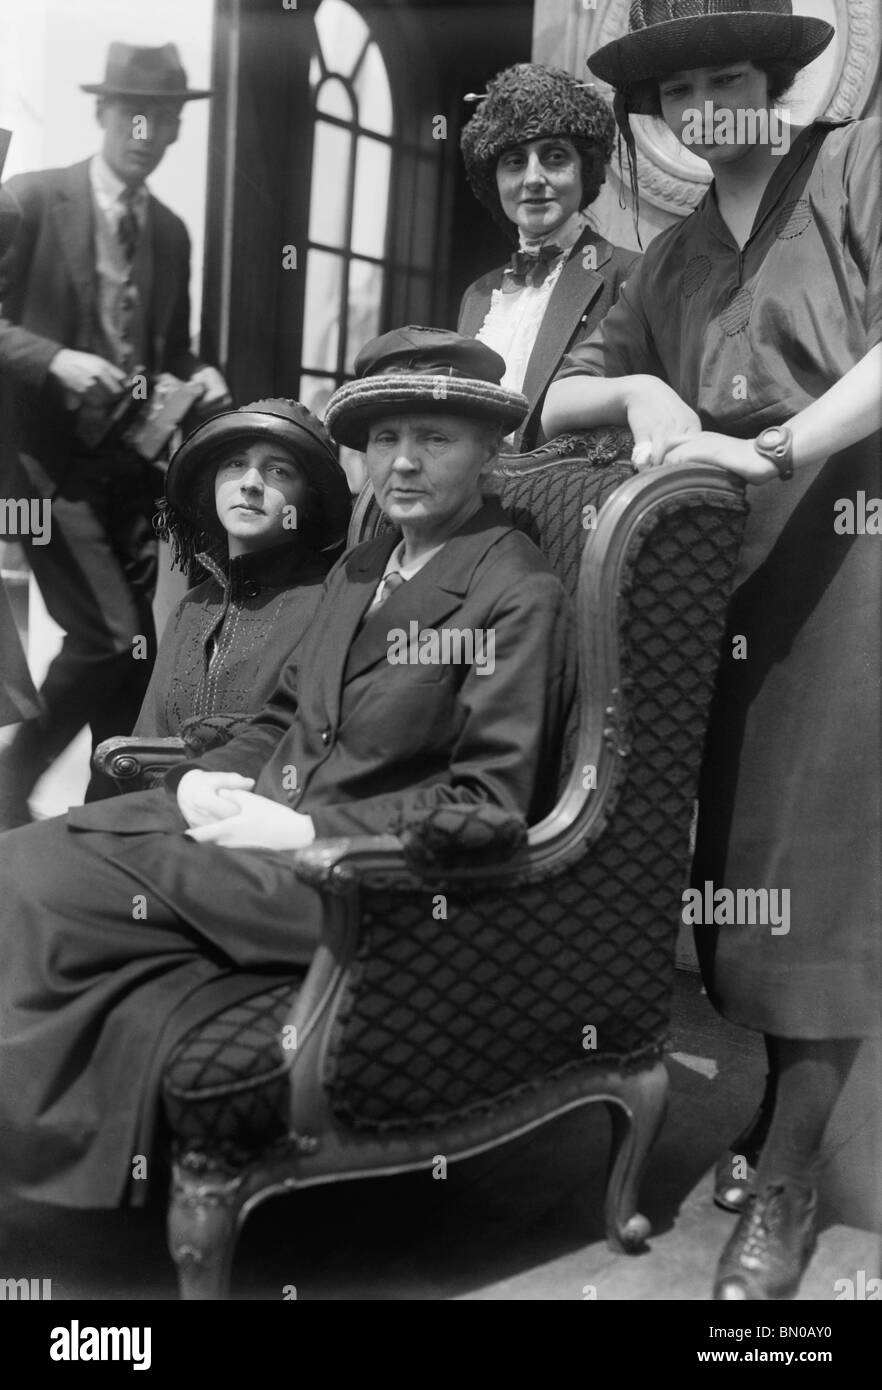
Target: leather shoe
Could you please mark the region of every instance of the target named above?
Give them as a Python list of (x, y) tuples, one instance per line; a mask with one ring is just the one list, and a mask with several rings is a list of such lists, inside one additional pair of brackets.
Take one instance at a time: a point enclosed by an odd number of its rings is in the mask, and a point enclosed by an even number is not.
[(814, 1189), (799, 1187), (784, 1180), (766, 1182), (762, 1189), (752, 1195), (722, 1253), (716, 1272), (713, 1297), (715, 1301), (760, 1301), (789, 1299), (794, 1295), (813, 1251), (816, 1237), (815, 1227), (816, 1195)]
[(751, 1161), (752, 1156), (730, 1149), (721, 1155), (716, 1165), (714, 1177), (713, 1200), (718, 1207), (731, 1212), (742, 1213), (754, 1192), (756, 1173), (755, 1162)]

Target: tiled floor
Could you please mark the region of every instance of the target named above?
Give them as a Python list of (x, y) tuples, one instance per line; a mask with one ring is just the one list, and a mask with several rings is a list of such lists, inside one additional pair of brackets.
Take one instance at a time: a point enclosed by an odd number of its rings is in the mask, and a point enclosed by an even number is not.
[[(507, 1300), (706, 1300), (716, 1259), (735, 1218), (715, 1209), (710, 1200), (711, 1169), (720, 1145), (749, 1115), (762, 1080), (764, 1056), (756, 1038), (722, 1022), (706, 1002), (696, 977), (680, 971), (677, 979), (670, 1071), (672, 1081), (670, 1113), (649, 1165), (642, 1205), (655, 1230), (648, 1251), (638, 1256), (613, 1255), (603, 1240), (601, 1213), (608, 1124), (603, 1107), (588, 1107), (489, 1154), (449, 1167), (446, 1180), (434, 1180), (430, 1172), (310, 1190), (266, 1203), (248, 1222), (236, 1253), (234, 1298), (281, 1299), (292, 1284), (299, 1299), (360, 1300), (502, 1299)], [(163, 1214), (160, 1205), (148, 1212), (73, 1213), (21, 1205), (0, 1215), (0, 1277), (52, 1278), (52, 1298), (172, 1299), (176, 1290), (164, 1244)], [(864, 1271), (868, 1279), (879, 1275), (880, 1237), (867, 1230), (880, 1216), (872, 1209), (874, 1178), (870, 1175), (868, 1114), (878, 1106), (878, 1077), (867, 1063), (837, 1113), (825, 1186), (820, 1242), (799, 1294), (801, 1299), (835, 1300), (835, 1281)]]

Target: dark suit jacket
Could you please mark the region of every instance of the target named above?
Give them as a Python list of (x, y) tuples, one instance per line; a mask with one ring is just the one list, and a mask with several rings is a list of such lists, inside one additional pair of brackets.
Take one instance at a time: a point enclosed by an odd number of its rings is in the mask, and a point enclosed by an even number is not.
[[(5, 591), (0, 580), (0, 724), (10, 724), (36, 717), (41, 710)], [(12, 243), (21, 220), (20, 212), (14, 199), (4, 187), (0, 192), (0, 254)]]
[[(89, 160), (69, 167), (19, 175), (6, 185), (21, 207), (22, 220), (11, 246), (0, 259), (0, 381), (3, 385), (2, 430), (6, 447), (12, 439), (37, 462), (40, 479), (50, 493), (62, 478), (69, 460), (71, 415), (63, 408), (61, 393), (48, 374), (49, 364), (61, 347), (94, 352), (97, 294)], [(153, 283), (151, 301), (146, 307), (149, 371), (166, 370), (186, 380), (200, 364), (190, 351), (189, 298), (190, 243), (184, 222), (151, 195), (148, 202), (147, 223), (153, 241)], [(13, 456), (7, 452), (3, 472), (14, 477)]]
[[(361, 545), (342, 557), (327, 579), (324, 602), (281, 677), (276, 693), (247, 731), (199, 760), (199, 767), (234, 771), (257, 778), (256, 792), (310, 814), (319, 837), (393, 831), (421, 808), (489, 802), (536, 821), (555, 801), (561, 740), (576, 681), (569, 605), (560, 583), (531, 541), (510, 525), (497, 500), (491, 498), (430, 562), (360, 626), (397, 537), (389, 535)], [(168, 790), (127, 795), (72, 810), (68, 823), (76, 830), (116, 831), (108, 840), (107, 854), (241, 965), (266, 964), (269, 950), (281, 964), (294, 943), (293, 922), (316, 929), (321, 915), (317, 895), (295, 880), (290, 856), (194, 844), (182, 836), (185, 824)], [(494, 670), (481, 675), (469, 665), (396, 665), (388, 661), (391, 629), (408, 631), (411, 621), (423, 628), (494, 631)], [(173, 783), (194, 764), (187, 764), (169, 777)]]
[[(540, 416), (545, 393), (565, 354), (592, 333), (616, 300), (622, 284), (640, 258), (638, 254), (613, 245), (587, 227), (572, 250), (549, 300), (541, 330), (533, 349), (522, 388), (530, 403), (529, 415), (515, 435), (515, 447), (528, 452), (540, 438)], [(502, 285), (504, 266), (500, 266), (477, 280), (465, 291), (459, 312), (458, 331), (467, 336), (476, 336), (489, 310), (493, 291)], [(587, 269), (583, 262), (583, 251), (592, 244), (596, 249), (596, 270)]]

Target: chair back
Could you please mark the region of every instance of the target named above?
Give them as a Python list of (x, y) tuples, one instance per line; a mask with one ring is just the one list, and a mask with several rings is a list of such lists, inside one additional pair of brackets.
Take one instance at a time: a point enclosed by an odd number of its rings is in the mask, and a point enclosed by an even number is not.
[[(333, 1111), (349, 1125), (382, 1130), (455, 1120), (585, 1066), (629, 1066), (661, 1053), (668, 1025), (677, 935), (690, 860), (690, 831), (706, 724), (721, 648), (729, 592), (747, 510), (742, 483), (722, 469), (685, 465), (634, 474), (627, 431), (606, 430), (573, 444), (555, 441), (529, 455), (501, 459), (491, 482), (516, 524), (540, 546), (576, 603), (581, 696), (568, 728), (557, 805), (529, 834), (528, 848), (519, 860), (425, 884), (428, 896), (362, 888), (360, 944), (336, 1023), (333, 1074), (327, 1075)], [(373, 502), (363, 495), (354, 513), (352, 539), (374, 535), (386, 525)], [(434, 922), (426, 904), (439, 892), (446, 896), (446, 920)]]

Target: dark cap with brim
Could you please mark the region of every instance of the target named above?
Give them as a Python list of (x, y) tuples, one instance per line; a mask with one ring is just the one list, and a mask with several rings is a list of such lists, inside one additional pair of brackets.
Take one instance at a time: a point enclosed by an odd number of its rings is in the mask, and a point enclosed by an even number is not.
[(356, 379), (338, 388), (327, 404), (325, 420), (330, 433), (340, 443), (364, 452), (370, 425), (379, 419), (399, 413), (457, 415), (499, 425), (506, 434), (522, 423), (530, 406), (522, 393), (509, 391), (499, 384), (506, 368), (503, 358), (483, 343), (447, 330), (409, 326), (386, 333), (366, 344), (355, 360)]
[(169, 533), (184, 526), (219, 540), (226, 535), (212, 503), (200, 502), (199, 480), (206, 470), (216, 466), (220, 456), (238, 441), (253, 443), (265, 440), (284, 446), (304, 472), (318, 500), (318, 513), (312, 520), (310, 542), (317, 551), (338, 546), (345, 540), (352, 506), (347, 476), (338, 462), (333, 443), (319, 420), (301, 402), (268, 398), (213, 417), (191, 433), (177, 451), (170, 464), (166, 480), (165, 517), (160, 533)]
[(591, 72), (618, 90), (677, 71), (722, 65), (729, 62), (752, 59), (785, 60), (802, 68), (819, 56), (829, 44), (836, 31), (824, 20), (793, 15), (790, 0), (638, 0), (631, 6), (628, 34), (599, 48), (586, 60)]

